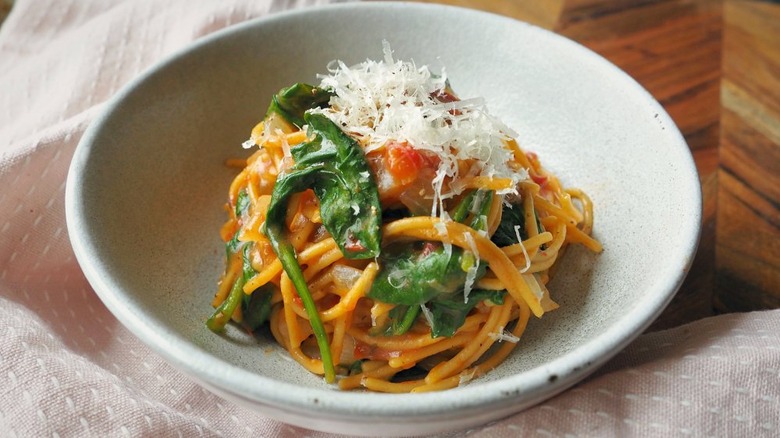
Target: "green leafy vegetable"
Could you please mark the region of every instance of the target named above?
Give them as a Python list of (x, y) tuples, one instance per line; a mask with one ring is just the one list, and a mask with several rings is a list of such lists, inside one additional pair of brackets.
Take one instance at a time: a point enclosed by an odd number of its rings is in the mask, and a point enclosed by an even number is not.
[(208, 319), (206, 324), (209, 329), (216, 332), (223, 330), (225, 325), (230, 321), (235, 310), (240, 303), (244, 294), (243, 289), (244, 284), (245, 284), (243, 275), (238, 275), (227, 297), (215, 311), (209, 319)]
[(284, 227), (287, 202), (293, 194), (312, 188), (319, 199), (323, 224), (334, 238), (346, 258), (372, 258), (379, 255), (381, 239), (381, 208), (377, 186), (362, 150), (357, 143), (323, 115), (307, 113), (304, 118), (314, 136), (313, 140), (296, 146), (290, 150), (296, 164), (278, 177), (274, 187), (263, 229), (283, 267), (298, 292), (308, 316), (320, 351), (325, 371), (326, 382), (335, 381), (335, 372), (326, 333), (296, 257), (295, 251), (285, 236)]
[(239, 231), (236, 231), (233, 236), (226, 244), (226, 255), (228, 260), (236, 253), (240, 250), (241, 246), (245, 243), (238, 240)]
[(389, 313), (390, 323), (382, 333), (386, 336), (399, 335), (404, 333), (409, 330), (414, 323), (421, 310), (420, 306), (410, 306), (400, 305), (393, 308)]
[(527, 233), (524, 226), (525, 222), (523, 210), (521, 204), (505, 204), (503, 207), (501, 220), (491, 239), (495, 244), (501, 247), (518, 243), (517, 236), (515, 232), (515, 226), (519, 226), (520, 237), (524, 240), (528, 238)]
[[(244, 284), (253, 276), (255, 272), (250, 263), (248, 253), (250, 246), (238, 239), (239, 231), (237, 230), (232, 237), (226, 244), (226, 256), (228, 261), (239, 251), (243, 249), (242, 258), (242, 273), (235, 281), (227, 297), (215, 311), (207, 321), (207, 327), (213, 331), (221, 331), (230, 319), (238, 306), (242, 302), (243, 290)], [(238, 195), (235, 207), (235, 213), (237, 217), (242, 217), (247, 213), (250, 205), (250, 200), (246, 190), (241, 190)]]
[(237, 218), (242, 218), (248, 211), (251, 201), (246, 189), (241, 189), (238, 194), (236, 201), (235, 210), (235, 214)]
[(451, 214), (451, 219), (456, 222), (463, 222), (467, 217), (473, 205), (475, 196), (477, 191), (473, 190), (468, 192), (458, 204)]
[[(413, 324), (424, 304), (431, 305), (432, 327), (432, 336), (451, 336), (463, 323), (468, 312), (481, 300), (503, 296), (503, 291), (471, 291), (467, 300), (463, 297), (464, 285), (469, 277), (469, 270), (474, 269), (474, 283), (486, 273), (486, 263), (477, 260), (474, 254), (457, 247), (452, 247), (450, 252), (445, 251), (441, 244), (432, 242), (407, 242), (393, 245), (385, 249), (380, 258), (381, 269), (367, 295), (372, 298), (387, 303), (398, 305), (388, 314), (390, 322), (383, 332), (386, 336), (405, 333)], [(460, 222), (467, 222), (477, 231), (486, 229), (486, 218), (495, 192), (476, 190), (466, 194), (452, 211), (450, 219)]]
[[(319, 114), (306, 114), (305, 119), (310, 128), (315, 134), (314, 140), (295, 147), (290, 151), (296, 163), (293, 169), (281, 179), (291, 178), (307, 181), (320, 201), (320, 211), (324, 225), (336, 241), (345, 257), (351, 259), (375, 258), (379, 253), (381, 241), (381, 224), (382, 216), (377, 185), (361, 147), (328, 118)], [(293, 176), (297, 172), (305, 173), (300, 177)]]
[[(243, 321), (243, 325), (253, 331), (260, 327), (266, 321), (270, 315), (271, 307), (271, 299), (275, 290), (276, 286), (271, 283), (267, 283), (254, 291), (250, 294), (243, 294), (242, 307)], [(256, 273), (255, 269), (251, 266), (250, 244), (244, 245), (242, 265), (242, 273), (244, 284), (250, 280)]]
[(494, 290), (472, 290), (469, 295), (467, 301), (464, 301), (462, 294), (444, 295), (438, 297), (427, 304), (430, 310), (431, 316), (431, 334), (434, 338), (442, 336), (449, 337), (453, 336), (457, 329), (462, 326), (468, 313), (480, 302), (487, 299), (495, 304), (503, 304), (506, 292), (502, 290), (498, 291)]
[[(236, 217), (241, 218), (247, 214), (250, 204), (250, 199), (245, 189), (239, 191), (236, 201), (235, 210)], [(237, 230), (232, 237), (226, 244), (226, 254), (227, 260), (230, 260), (232, 256), (240, 250), (244, 243), (238, 240), (239, 231)]]
[(270, 297), (273, 291), (268, 294), (267, 312), (263, 318), (262, 314), (267, 311), (263, 308), (261, 288), (248, 295), (243, 292), (243, 287), (256, 273), (251, 264), (250, 251), (254, 244), (242, 242), (237, 239), (238, 231), (227, 244), (228, 260), (234, 254), (240, 250), (242, 259), (242, 272), (237, 277), (227, 297), (208, 320), (207, 325), (212, 331), (221, 331), (230, 319), (238, 306), (242, 305), (245, 325), (249, 314), (251, 322), (249, 326), (253, 330), (264, 322), (270, 312)]
[[(515, 226), (519, 226), (519, 232), (522, 240), (528, 239), (528, 234), (525, 227), (525, 216), (522, 203), (513, 203), (511, 204), (505, 204), (503, 207), (501, 220), (496, 230), (491, 239), (497, 245), (501, 247), (512, 245), (518, 243), (517, 236), (515, 232)], [(534, 209), (534, 215), (537, 227), (540, 233), (544, 231), (536, 211)]]
[[(387, 247), (381, 256), (382, 268), (375, 279), (371, 289), (366, 296), (386, 303), (410, 306), (418, 306), (429, 301), (441, 294), (452, 294), (462, 290), (467, 277), (467, 268), (472, 265), (462, 249), (453, 247), (450, 255), (439, 245), (429, 242), (404, 242)], [(476, 281), (486, 273), (486, 263), (480, 263), (476, 273)], [(469, 253), (471, 262), (475, 261), (474, 256)]]
[(476, 211), (469, 226), (478, 231), (487, 229), (487, 216), (491, 207), (491, 203), (494, 192), (492, 191), (483, 191), (477, 191), (472, 210)]
[(354, 375), (362, 373), (362, 370), (363, 360), (355, 360), (348, 368), (348, 374), (350, 375)]
[(326, 106), (333, 94), (329, 91), (303, 83), (297, 83), (289, 87), (283, 89), (273, 96), (271, 104), (269, 106), (266, 116), (276, 113), (280, 115), (286, 120), (300, 128), (305, 124), (304, 115), (306, 111), (313, 108)]
[(270, 318), (271, 308), (271, 301), (276, 287), (271, 283), (267, 283), (256, 290), (251, 294), (245, 294), (242, 302), (243, 324), (252, 331), (256, 330)]

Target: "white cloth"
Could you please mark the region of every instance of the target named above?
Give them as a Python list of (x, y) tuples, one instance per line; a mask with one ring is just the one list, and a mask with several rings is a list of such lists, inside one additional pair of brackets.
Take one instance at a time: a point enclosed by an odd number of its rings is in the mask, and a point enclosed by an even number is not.
[[(108, 312), (86, 282), (72, 254), (64, 219), (64, 188), (69, 162), (78, 140), (103, 103), (125, 83), (155, 61), (206, 34), (229, 25), (279, 10), (329, 2), (325, 0), (169, 0), (18, 0), (0, 31), (0, 436), (35, 437), (96, 436), (327, 436), (279, 423), (214, 396), (180, 374), (141, 343)], [(538, 406), (504, 420), (469, 431), (457, 432), (455, 436), (777, 436), (780, 432), (780, 310), (713, 317), (667, 331), (643, 335), (596, 374), (574, 388)]]

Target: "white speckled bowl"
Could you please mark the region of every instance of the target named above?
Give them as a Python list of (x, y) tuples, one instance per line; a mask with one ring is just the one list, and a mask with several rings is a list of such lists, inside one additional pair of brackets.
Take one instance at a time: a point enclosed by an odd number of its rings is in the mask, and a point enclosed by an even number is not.
[[(458, 8), (413, 4), (365, 3), (289, 12), (239, 25), (203, 39), (142, 75), (119, 94), (85, 133), (72, 162), (66, 197), (68, 228), (76, 255), (94, 289), (119, 320), (156, 352), (209, 389), (272, 417), (308, 428), (363, 435), (432, 433), (469, 427), (514, 413), (563, 391), (596, 369), (644, 330), (672, 298), (692, 261), (699, 235), (701, 203), (699, 183), (689, 150), (675, 125), (657, 102), (626, 74), (589, 50), (551, 33), (507, 18)], [(336, 57), (350, 63), (381, 58), (381, 40), (388, 39), (397, 57), (445, 69), (461, 97), (485, 96), (492, 112), (520, 134), (521, 145), (538, 153), (545, 164), (567, 184), (585, 189), (595, 202), (595, 234), (606, 250), (599, 256), (574, 247), (550, 288), (562, 308), (532, 322), (515, 353), (495, 371), (462, 387), (439, 393), (396, 395), (339, 391), (297, 365), (270, 339), (253, 339), (232, 326), (225, 336), (214, 335), (204, 325), (223, 262), (223, 246), (217, 234), (225, 216), (222, 206), (234, 171), (224, 167), (225, 158), (245, 155), (240, 145), (265, 110), (273, 92), (297, 81), (312, 81)]]

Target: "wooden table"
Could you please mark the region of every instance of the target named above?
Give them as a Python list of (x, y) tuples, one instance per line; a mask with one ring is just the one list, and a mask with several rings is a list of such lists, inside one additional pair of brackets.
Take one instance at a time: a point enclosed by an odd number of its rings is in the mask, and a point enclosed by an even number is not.
[(704, 202), (703, 232), (699, 250), (686, 280), (672, 303), (651, 328), (656, 330), (677, 325), (717, 313), (780, 307), (780, 94), (780, 4), (767, 1), (664, 0), (652, 1), (628, 0), (416, 0), (468, 7), (502, 14), (535, 24), (577, 41), (604, 56), (636, 79), (665, 107), (686, 138), (699, 170)]

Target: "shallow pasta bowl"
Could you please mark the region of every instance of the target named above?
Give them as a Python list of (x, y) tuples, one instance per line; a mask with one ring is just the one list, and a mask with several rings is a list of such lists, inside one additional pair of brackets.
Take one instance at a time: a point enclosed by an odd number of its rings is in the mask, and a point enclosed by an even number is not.
[[(699, 235), (701, 200), (697, 175), (689, 150), (673, 122), (656, 101), (626, 74), (594, 53), (566, 39), (518, 21), (460, 8), (400, 3), (367, 3), (342, 5), (284, 13), (232, 27), (201, 40), (140, 76), (118, 94), (84, 134), (73, 159), (66, 190), (68, 228), (77, 257), (94, 290), (123, 324), (162, 357), (212, 391), (282, 421), (314, 429), (364, 435), (433, 433), (469, 427), (512, 414), (561, 392), (588, 375), (641, 333), (665, 307), (682, 281), (694, 255)], [(340, 391), (297, 365), (270, 337), (253, 338), (232, 325), (223, 336), (210, 332), (204, 324), (224, 261), (224, 249), (218, 231), (225, 218), (223, 207), (234, 171), (224, 165), (226, 159), (246, 155), (241, 145), (277, 90), (295, 82), (313, 82), (331, 60), (340, 59), (349, 64), (382, 57), (382, 41), (387, 39), (397, 58), (430, 65), (434, 72), (444, 67), (459, 96), (484, 96), (491, 112), (518, 133), (522, 147), (537, 152), (543, 164), (568, 185), (584, 189), (595, 203), (595, 234), (606, 250), (598, 256), (576, 247), (569, 250), (549, 287), (560, 309), (532, 321), (514, 353), (494, 371), (465, 385), (445, 392), (397, 395)]]

